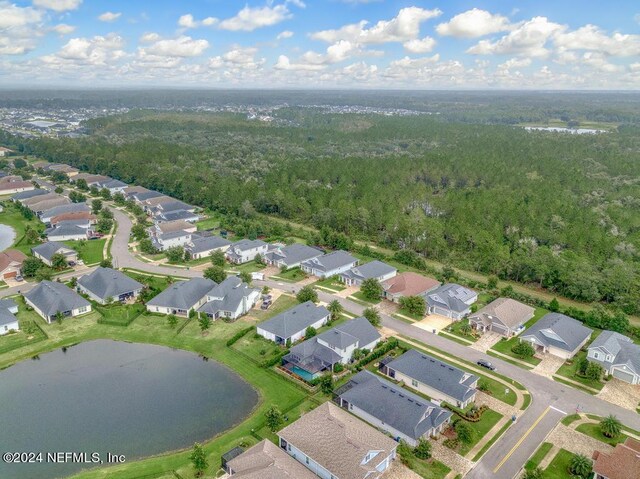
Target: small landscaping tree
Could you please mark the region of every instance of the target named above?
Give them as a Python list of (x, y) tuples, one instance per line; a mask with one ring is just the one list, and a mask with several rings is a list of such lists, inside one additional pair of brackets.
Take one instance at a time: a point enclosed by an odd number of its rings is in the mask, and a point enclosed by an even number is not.
[(574, 454), (571, 459), (569, 467), (569, 472), (582, 478), (586, 479), (591, 476), (592, 468), (592, 461), (582, 454)]
[(105, 234), (109, 233), (114, 223), (112, 219), (104, 217), (101, 216), (98, 220), (96, 224), (96, 230), (100, 233)]
[(474, 437), (474, 430), (466, 421), (462, 420), (458, 420), (454, 425), (454, 429), (457, 435), (458, 439), (462, 442), (467, 443), (467, 444), (472, 442)]
[(147, 237), (147, 233), (144, 224), (138, 223), (132, 227), (131, 232), (132, 236), (137, 240), (141, 240)]
[(202, 333), (203, 333), (210, 328), (211, 324), (211, 319), (208, 315), (204, 314), (201, 314), (199, 320), (199, 325)]
[(424, 316), (426, 309), (426, 304), (425, 299), (421, 296), (407, 296), (405, 297), (401, 297), (399, 303), (401, 307), (411, 314), (418, 316)]
[(109, 190), (105, 188), (102, 188), (99, 193), (101, 197), (105, 200), (110, 200), (111, 198), (111, 194)]
[(202, 275), (206, 278), (216, 282), (216, 283), (220, 283), (226, 279), (227, 275), (223, 268), (218, 266), (212, 266), (205, 269)]
[(320, 388), (323, 393), (328, 395), (332, 394), (334, 388), (334, 384), (333, 379), (331, 374), (327, 374), (323, 376), (322, 377), (320, 381)]
[(183, 261), (185, 255), (184, 250), (181, 246), (174, 246), (167, 249), (165, 253), (169, 262), (175, 263)]
[(173, 314), (169, 314), (167, 317), (167, 322), (171, 328), (175, 328), (178, 322), (178, 318)]
[(23, 261), (21, 270), (22, 274), (25, 278), (31, 278), (36, 276), (37, 271), (41, 268), (45, 266), (43, 262), (39, 259), (35, 258), (28, 258)]
[(260, 254), (256, 254), (256, 255), (254, 258), (254, 263), (258, 265), (264, 265), (264, 261), (261, 255)]
[(610, 415), (600, 421), (600, 428), (603, 435), (609, 438), (614, 438), (618, 436), (622, 432), (621, 423), (615, 415)]
[(157, 251), (153, 244), (153, 243), (150, 238), (146, 237), (145, 237), (141, 239), (139, 243), (139, 247), (142, 253), (149, 254), (153, 254), (157, 253)]
[(261, 289), (261, 294), (265, 295), (269, 294), (270, 290), (271, 289), (267, 286), (263, 286), (262, 291)]
[(330, 320), (332, 322), (338, 319), (343, 310), (343, 308), (340, 302), (339, 301), (334, 299), (328, 304), (327, 308), (330, 313), (331, 313)]
[(307, 328), (305, 332), (305, 339), (309, 339), (317, 335), (317, 330), (313, 327), (311, 326)]
[(65, 190), (60, 186), (57, 186), (54, 190), (55, 193), (60, 194)]
[(297, 300), (301, 303), (308, 302), (306, 301), (311, 301), (315, 303), (318, 302), (318, 295), (316, 290), (310, 285), (305, 285), (307, 286), (302, 287), (296, 295)]
[(383, 292), (383, 288), (378, 280), (374, 278), (370, 278), (363, 281), (361, 285), (360, 290), (364, 297), (369, 300), (373, 301), (378, 300), (381, 298)]
[(124, 195), (121, 193), (119, 192), (113, 195), (113, 197), (114, 203), (119, 206), (121, 206), (125, 205), (126, 201), (126, 199)]
[(379, 313), (375, 308), (371, 307), (370, 308), (366, 308), (363, 313), (363, 316), (375, 327), (379, 327), (381, 323), (381, 319)]
[(36, 230), (28, 226), (25, 230), (25, 238), (27, 242), (27, 243), (32, 244), (38, 241), (40, 237), (40, 233)]
[(249, 272), (245, 271), (241, 271), (238, 275), (242, 282), (249, 284), (250, 284), (252, 280), (252, 276)]
[(94, 199), (93, 201), (92, 199), (91, 205), (92, 213), (94, 214), (98, 214), (102, 209), (103, 203), (102, 205), (102, 200), (98, 199)]
[(57, 311), (55, 315), (55, 319), (58, 324), (61, 325), (64, 318), (64, 314), (60, 311)]
[(431, 458), (431, 443), (424, 438), (420, 438), (418, 443), (416, 447), (414, 448), (413, 453), (417, 458), (425, 460)]
[(282, 413), (278, 407), (273, 405), (265, 412), (266, 424), (270, 431), (274, 432), (279, 429), (284, 422), (284, 418)]
[(35, 279), (39, 282), (46, 280), (51, 280), (53, 277), (54, 271), (53, 269), (46, 266), (43, 266), (37, 270), (35, 274)]
[(195, 443), (193, 447), (192, 451), (190, 455), (190, 459), (194, 468), (196, 477), (202, 476), (208, 467), (208, 461), (205, 453), (202, 447), (199, 443)]
[(56, 270), (59, 271), (65, 269), (67, 266), (67, 262), (65, 256), (60, 253), (55, 253), (51, 258), (52, 267)]
[(468, 336), (472, 334), (472, 329), (471, 325), (468, 322), (462, 323), (459, 328), (459, 332), (464, 335)]
[(542, 479), (543, 477), (543, 471), (541, 468), (537, 467), (537, 468), (529, 470), (525, 470), (521, 477), (521, 479)]
[(109, 259), (104, 259), (100, 261), (99, 266), (105, 268), (112, 268), (112, 261)]
[(557, 299), (555, 297), (550, 301), (549, 306), (549, 310), (553, 312), (555, 312), (559, 311), (560, 307), (560, 305)]
[(494, 275), (492, 275), (488, 277), (487, 286), (488, 289), (492, 290), (497, 288), (498, 282), (498, 278)]
[(215, 250), (210, 256), (210, 258), (212, 265), (220, 267), (224, 267), (225, 265), (225, 253), (219, 250)]
[(511, 349), (514, 354), (521, 358), (528, 358), (532, 357), (535, 353), (533, 346), (529, 343), (524, 341), (520, 341), (515, 345)]
[(604, 371), (601, 365), (594, 362), (589, 362), (589, 363), (585, 371), (585, 376), (589, 379), (593, 381), (599, 381), (601, 378)]

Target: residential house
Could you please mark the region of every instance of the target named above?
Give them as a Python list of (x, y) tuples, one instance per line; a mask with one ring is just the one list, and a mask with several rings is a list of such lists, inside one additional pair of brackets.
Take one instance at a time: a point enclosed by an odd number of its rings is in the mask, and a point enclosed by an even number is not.
[(305, 273), (322, 278), (326, 278), (338, 275), (354, 267), (358, 264), (358, 260), (346, 251), (339, 250), (301, 263), (301, 268)]
[(392, 435), (397, 441), (403, 440), (414, 448), (421, 438), (434, 437), (441, 433), (450, 421), (453, 413), (367, 370), (362, 370), (350, 379), (349, 382), (335, 392), (338, 404), (370, 424)]
[(163, 203), (174, 202), (177, 200), (167, 195), (163, 195), (154, 197), (146, 199), (142, 203), (142, 207), (149, 213), (151, 213), (155, 207)]
[(452, 283), (447, 283), (425, 294), (425, 298), (427, 305), (427, 312), (430, 314), (438, 314), (458, 321), (468, 315), (471, 311), (471, 305), (477, 301), (477, 293), (470, 289), (460, 285)]
[(193, 279), (173, 283), (162, 292), (146, 303), (147, 311), (164, 314), (174, 314), (184, 316), (188, 316), (191, 310), (196, 310), (206, 303), (207, 299), (207, 294), (217, 285), (214, 281), (204, 278), (191, 278)]
[(166, 222), (178, 220), (183, 220), (190, 223), (194, 223), (199, 221), (200, 217), (197, 213), (183, 210), (178, 210), (176, 211), (156, 213), (153, 219), (156, 222)]
[(192, 235), (191, 233), (181, 230), (155, 236), (151, 238), (154, 246), (157, 250), (164, 251), (172, 247), (184, 247), (191, 241)]
[(0, 147), (0, 157), (2, 157), (9, 156), (14, 151), (5, 147)]
[(77, 252), (63, 244), (55, 241), (49, 241), (36, 246), (31, 249), (33, 256), (43, 261), (47, 266), (52, 266), (52, 259), (55, 254), (62, 254), (65, 258), (67, 262), (76, 262), (78, 258)]
[(70, 220), (58, 222), (55, 226), (45, 229), (44, 233), (49, 241), (73, 241), (89, 239), (93, 234), (90, 222), (86, 220)]
[(401, 297), (421, 296), (438, 287), (440, 284), (437, 280), (412, 272), (405, 272), (396, 275), (392, 278), (382, 282), (383, 292), (383, 298), (398, 304)]
[(95, 187), (100, 189), (102, 183), (111, 180), (111, 178), (107, 176), (103, 175), (95, 174), (84, 173), (80, 173), (74, 177), (74, 181), (77, 181), (79, 179), (84, 179), (89, 187)]
[(0, 195), (6, 195), (35, 190), (35, 187), (32, 182), (28, 181), (24, 181), (21, 177), (6, 176), (8, 177), (0, 178)]
[(411, 349), (399, 357), (382, 366), (381, 372), (398, 381), (402, 381), (408, 386), (428, 396), (437, 403), (444, 401), (459, 408), (463, 409), (475, 400), (478, 377), (472, 374), (420, 351)]
[(85, 203), (70, 203), (64, 205), (58, 206), (45, 211), (40, 214), (40, 219), (45, 225), (49, 225), (54, 217), (65, 214), (70, 213), (91, 213), (91, 208)]
[(535, 309), (522, 303), (509, 298), (499, 298), (469, 316), (469, 324), (478, 331), (492, 331), (508, 337), (518, 334), (524, 330), (524, 324), (534, 316)]
[(379, 479), (391, 465), (396, 456), (397, 443), (386, 435), (367, 424), (331, 402), (326, 402), (278, 432), (279, 444), (287, 453), (322, 479)]
[(151, 190), (144, 191), (137, 191), (130, 194), (129, 197), (142, 206), (144, 205), (144, 202), (152, 198), (165, 197), (165, 195), (159, 192)]
[(27, 257), (20, 250), (11, 249), (0, 252), (0, 278), (5, 279), (14, 278), (20, 274), (23, 262)]
[(64, 317), (75, 316), (86, 313), (91, 311), (91, 303), (62, 283), (49, 281), (46, 280), (41, 282), (34, 288), (30, 291), (24, 294), (24, 298), (27, 305), (31, 306), (45, 321), (49, 323), (56, 321), (58, 313), (61, 313)]
[(537, 352), (548, 353), (566, 359), (573, 357), (587, 342), (590, 338), (593, 331), (585, 326), (580, 322), (568, 316), (558, 313), (548, 313), (520, 335), (520, 340), (528, 342), (532, 345)]
[(297, 267), (304, 261), (308, 261), (323, 255), (323, 251), (313, 247), (298, 243), (294, 243), (286, 246), (275, 246), (267, 252), (264, 258), (267, 264), (280, 268), (285, 267), (289, 269)]
[(625, 382), (632, 384), (640, 384), (640, 345), (634, 344), (632, 339), (619, 333), (612, 331), (604, 331), (588, 346), (587, 353), (587, 359), (601, 365), (606, 373)]
[(595, 450), (592, 456), (593, 462), (593, 479), (631, 479), (640, 478), (640, 441), (634, 438), (629, 437), (622, 443), (616, 444), (615, 448), (610, 453), (605, 453)]
[(80, 211), (78, 212), (72, 212), (60, 214), (55, 216), (50, 219), (51, 226), (56, 226), (58, 223), (66, 221), (76, 221), (83, 220), (92, 225), (96, 224), (97, 220), (97, 216), (93, 214), (89, 211)]
[(243, 264), (253, 260), (258, 256), (262, 257), (267, 253), (269, 245), (263, 241), (257, 240), (242, 239), (230, 245), (225, 253), (228, 261), (235, 264)]
[(39, 217), (44, 212), (48, 210), (57, 206), (66, 205), (72, 203), (69, 199), (63, 196), (59, 195), (54, 195), (57, 197), (51, 199), (43, 200), (33, 204), (29, 205), (29, 209), (35, 213)]
[(308, 381), (316, 377), (325, 371), (332, 371), (336, 364), (348, 364), (352, 359), (354, 351), (366, 349), (370, 351), (377, 345), (381, 338), (380, 333), (363, 316), (344, 323), (292, 347), (289, 354), (285, 355), (282, 360), (282, 367)]
[(132, 199), (133, 195), (147, 192), (151, 191), (144, 187), (136, 185), (129, 185), (124, 189), (123, 194), (124, 195), (126, 199)]
[(117, 193), (123, 193), (128, 186), (127, 184), (119, 180), (115, 179), (111, 179), (101, 182), (97, 186), (101, 189), (106, 189), (113, 195)]
[(347, 271), (343, 272), (340, 276), (341, 281), (343, 282), (348, 286), (361, 286), (364, 281), (368, 279), (374, 279), (381, 283), (395, 277), (397, 273), (397, 269), (381, 261), (375, 260), (365, 264), (357, 266)]
[(178, 220), (174, 221), (160, 223), (157, 223), (152, 227), (155, 231), (150, 232), (155, 235), (160, 235), (177, 231), (184, 231), (190, 233), (196, 233), (197, 227), (194, 225), (183, 220)]
[(290, 456), (282, 449), (268, 440), (264, 439), (246, 451), (227, 461), (224, 468), (231, 477), (239, 479), (317, 479), (317, 476)]
[(21, 202), (28, 199), (44, 195), (49, 194), (48, 190), (43, 189), (35, 189), (14, 194), (11, 199), (15, 202)]
[(320, 328), (328, 322), (330, 315), (329, 311), (323, 306), (316, 306), (312, 301), (307, 301), (279, 314), (257, 326), (257, 333), (265, 338), (278, 344), (294, 343), (303, 337), (308, 327), (312, 327), (316, 329)]
[(66, 174), (70, 178), (75, 176), (80, 173), (78, 169), (65, 164), (50, 163), (45, 169), (48, 171), (52, 171), (59, 172)]
[(20, 330), (18, 318), (14, 315), (18, 313), (18, 307), (13, 299), (0, 299), (0, 336), (8, 333), (11, 331), (18, 331)]
[(174, 200), (170, 202), (163, 202), (154, 207), (154, 213), (166, 213), (176, 211), (184, 211), (193, 212), (196, 208), (181, 201), (177, 200)]
[(234, 320), (245, 314), (247, 314), (256, 303), (260, 297), (260, 290), (251, 287), (236, 276), (231, 276), (212, 288), (206, 295), (206, 303), (198, 308), (198, 312), (203, 313), (214, 319), (221, 317)]
[(77, 290), (87, 295), (93, 300), (101, 304), (106, 304), (119, 301), (123, 302), (138, 296), (144, 287), (144, 285), (121, 272), (110, 268), (98, 267), (94, 271), (79, 278), (77, 282)]
[(31, 206), (43, 201), (56, 199), (60, 197), (57, 193), (49, 192), (48, 191), (43, 194), (34, 195), (23, 199), (19, 200), (25, 207), (31, 209)]
[(185, 247), (185, 249), (189, 254), (192, 259), (199, 259), (209, 257), (215, 251), (219, 251), (226, 252), (232, 243), (226, 239), (219, 236), (212, 235), (210, 236), (197, 235), (193, 234), (190, 242)]

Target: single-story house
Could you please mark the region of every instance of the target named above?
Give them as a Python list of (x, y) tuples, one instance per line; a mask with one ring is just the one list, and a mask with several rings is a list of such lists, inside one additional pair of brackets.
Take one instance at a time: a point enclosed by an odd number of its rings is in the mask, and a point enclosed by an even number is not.
[(350, 379), (349, 382), (335, 392), (339, 405), (367, 422), (390, 434), (397, 440), (404, 440), (414, 448), (421, 438), (434, 437), (441, 433), (450, 421), (453, 413), (367, 370), (362, 370)]
[(601, 365), (606, 373), (623, 381), (632, 384), (640, 384), (640, 345), (634, 344), (632, 339), (619, 333), (612, 331), (604, 331), (587, 347), (587, 359)]
[(137, 204), (143, 205), (145, 201), (149, 200), (149, 199), (161, 197), (165, 197), (165, 195), (159, 192), (151, 190), (144, 191), (139, 191), (133, 192), (130, 196)]
[(286, 344), (288, 340), (293, 344), (304, 336), (307, 328), (312, 327), (316, 329), (320, 328), (328, 322), (330, 315), (329, 311), (323, 306), (316, 306), (312, 301), (307, 301), (279, 314), (257, 326), (257, 333), (265, 338), (278, 344)]
[(401, 297), (421, 296), (441, 285), (437, 280), (412, 272), (404, 272), (397, 275), (383, 282), (382, 281), (383, 293), (383, 298), (398, 304)]
[(176, 199), (166, 195), (163, 195), (151, 198), (150, 198), (143, 201), (142, 206), (147, 212), (151, 212), (157, 205), (164, 203), (173, 202), (177, 201)]
[(258, 300), (261, 294), (259, 289), (251, 288), (247, 283), (243, 283), (239, 277), (235, 276), (231, 276), (212, 288), (206, 295), (206, 303), (198, 308), (198, 312), (203, 313), (214, 319), (221, 317), (235, 320), (241, 316), (248, 313)]
[(429, 292), (424, 295), (427, 305), (427, 312), (430, 314), (438, 314), (458, 321), (468, 315), (471, 311), (471, 305), (476, 302), (478, 297), (476, 292), (470, 289), (460, 285), (452, 283), (447, 283)]
[(23, 262), (27, 258), (25, 254), (18, 250), (10, 249), (0, 252), (0, 278), (4, 279), (15, 278), (20, 273)]
[(84, 211), (80, 212), (75, 212), (65, 213), (52, 217), (50, 221), (51, 226), (55, 226), (59, 223), (65, 221), (71, 221), (84, 220), (92, 225), (97, 223), (97, 216), (93, 214), (89, 211)]
[(154, 212), (161, 213), (166, 213), (174, 211), (186, 211), (191, 212), (195, 211), (196, 207), (185, 203), (179, 200), (175, 200), (171, 202), (164, 202), (159, 204), (154, 208)]
[(92, 235), (91, 224), (88, 220), (69, 220), (58, 222), (55, 226), (46, 229), (44, 233), (49, 241), (67, 241), (86, 240)]
[(395, 277), (397, 273), (397, 269), (381, 261), (375, 260), (365, 264), (357, 266), (341, 274), (340, 279), (348, 286), (360, 286), (366, 279), (374, 279), (381, 283)]
[(216, 235), (208, 236), (197, 235), (193, 234), (191, 240), (191, 242), (186, 245), (185, 249), (190, 255), (192, 259), (199, 259), (209, 257), (215, 251), (220, 251), (225, 252), (230, 247), (231, 243), (229, 240)]
[(14, 300), (10, 299), (0, 299), (0, 336), (8, 333), (11, 331), (18, 331), (20, 328), (18, 318), (14, 315), (18, 313), (18, 307)]
[[(49, 199), (38, 202), (30, 205), (29, 208), (31, 210), (39, 217), (43, 212), (55, 207), (58, 206), (70, 204), (72, 202), (67, 198), (60, 195), (56, 195), (56, 198)], [(44, 196), (41, 197), (44, 198)]]
[(27, 305), (31, 306), (43, 319), (49, 323), (57, 320), (56, 315), (61, 312), (64, 317), (75, 316), (89, 312), (92, 310), (90, 302), (62, 283), (49, 281), (41, 281), (35, 288), (24, 294), (24, 298)]
[(331, 402), (326, 402), (278, 432), (280, 447), (296, 460), (323, 479), (379, 479), (391, 465), (396, 456), (397, 442)]
[(548, 313), (526, 330), (520, 336), (520, 340), (528, 342), (533, 346), (536, 351), (544, 353), (549, 353), (565, 359), (569, 359), (575, 355), (587, 342), (590, 338), (593, 330), (586, 327), (580, 322), (575, 319), (559, 313)]
[(344, 323), (292, 347), (289, 353), (283, 357), (282, 364), (284, 368), (306, 380), (313, 379), (325, 371), (332, 371), (335, 364), (348, 364), (352, 359), (354, 351), (366, 349), (370, 351), (377, 345), (381, 338), (380, 333), (363, 316)]
[(135, 194), (147, 192), (151, 191), (144, 187), (137, 185), (129, 185), (125, 188), (123, 192), (122, 192), (126, 199), (133, 199), (133, 195)]
[(605, 453), (595, 450), (592, 456), (593, 462), (593, 479), (623, 479), (640, 478), (640, 441), (634, 438), (627, 437), (624, 443), (616, 444), (615, 448), (610, 453)]
[(174, 221), (157, 223), (152, 227), (154, 231), (151, 233), (155, 235), (159, 235), (173, 232), (178, 231), (183, 231), (191, 233), (196, 233), (198, 228), (194, 225), (183, 220), (176, 220)]
[(254, 240), (244, 239), (231, 244), (225, 253), (228, 261), (237, 264), (243, 264), (253, 260), (258, 256), (262, 257), (267, 253), (269, 245), (265, 242), (260, 240)]
[(233, 477), (239, 479), (319, 479), (317, 476), (290, 456), (281, 448), (274, 444), (270, 441), (265, 439), (261, 441), (246, 451), (227, 461), (223, 466), (228, 474)]
[(475, 313), (469, 314), (469, 324), (478, 331), (492, 331), (508, 337), (518, 334), (524, 330), (524, 324), (534, 316), (535, 308), (509, 298), (498, 298)]
[(32, 182), (19, 179), (14, 179), (6, 180), (3, 177), (0, 181), (0, 195), (6, 195), (18, 193), (27, 191), (31, 191), (35, 189), (35, 187)]
[(479, 377), (420, 351), (412, 349), (381, 367), (381, 372), (398, 381), (402, 381), (408, 386), (428, 396), (437, 403), (443, 401), (462, 409), (471, 403), (475, 401), (476, 388)]
[(286, 246), (275, 246), (267, 252), (264, 259), (267, 264), (280, 268), (284, 267), (289, 268), (299, 267), (301, 263), (323, 255), (323, 251), (313, 247), (298, 243), (294, 243)]
[(190, 223), (194, 223), (198, 221), (200, 217), (197, 213), (189, 211), (183, 210), (177, 210), (164, 213), (165, 212), (155, 214), (153, 218), (155, 222), (166, 222), (179, 220), (183, 220)]
[(33, 190), (21, 192), (16, 194), (12, 195), (12, 200), (15, 202), (22, 202), (29, 199), (38, 196), (42, 196), (50, 193), (49, 191), (44, 189), (33, 189)]
[(159, 235), (152, 238), (152, 242), (157, 250), (164, 251), (172, 247), (184, 247), (191, 241), (192, 233), (181, 230), (180, 231), (176, 231)]
[(99, 189), (107, 189), (112, 195), (118, 193), (123, 193), (128, 186), (127, 184), (119, 180), (115, 179), (110, 179), (99, 183)]
[(44, 262), (47, 266), (52, 266), (52, 257), (56, 254), (62, 254), (65, 258), (67, 262), (76, 262), (78, 258), (77, 252), (63, 244), (55, 241), (49, 241), (36, 246), (31, 249), (33, 255)]
[(56, 193), (47, 191), (43, 194), (36, 195), (20, 200), (20, 201), (25, 207), (29, 208), (33, 205), (43, 201), (49, 200), (56, 199), (61, 196)]
[(206, 303), (207, 295), (216, 285), (214, 281), (204, 278), (191, 278), (193, 279), (173, 283), (162, 292), (146, 303), (147, 311), (164, 314), (174, 314), (184, 316), (188, 316), (191, 310), (196, 310)]
[(77, 282), (77, 290), (87, 295), (92, 299), (100, 304), (108, 304), (109, 302), (124, 301), (138, 296), (144, 287), (144, 285), (121, 272), (110, 268), (98, 267), (94, 271), (79, 278)]
[(79, 180), (85, 180), (88, 186), (90, 186), (99, 183), (103, 181), (108, 181), (109, 177), (103, 175), (93, 174), (91, 173), (83, 172), (79, 173), (70, 180), (75, 183)]
[(91, 208), (85, 203), (71, 203), (52, 208), (49, 210), (43, 212), (40, 216), (40, 220), (46, 225), (51, 223), (51, 221), (54, 217), (68, 213), (91, 213)]
[(305, 273), (322, 278), (326, 278), (338, 275), (354, 267), (358, 264), (358, 259), (354, 257), (347, 252), (342, 250), (338, 250), (331, 253), (308, 260), (301, 263), (301, 268)]

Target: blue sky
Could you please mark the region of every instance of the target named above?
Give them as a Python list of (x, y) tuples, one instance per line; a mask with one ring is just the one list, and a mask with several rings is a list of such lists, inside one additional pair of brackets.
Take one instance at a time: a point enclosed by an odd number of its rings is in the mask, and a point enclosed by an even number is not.
[(637, 89), (640, 85), (640, 3), (618, 0), (604, 2), (567, 0), (507, 1), (279, 0), (226, 0), (174, 1), (0, 0), (0, 86), (80, 86), (84, 87), (141, 86), (283, 88), (321, 88), (522, 89)]

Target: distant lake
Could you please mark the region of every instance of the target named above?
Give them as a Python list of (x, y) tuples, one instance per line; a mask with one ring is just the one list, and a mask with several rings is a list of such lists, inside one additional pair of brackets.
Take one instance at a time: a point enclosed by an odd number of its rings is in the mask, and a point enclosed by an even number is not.
[[(0, 372), (0, 453), (22, 451), (51, 452), (99, 452), (104, 461), (107, 453), (124, 454), (129, 462), (139, 458), (190, 446), (196, 441), (203, 442), (243, 420), (257, 404), (258, 396), (255, 390), (233, 371), (214, 361), (205, 361), (195, 354), (160, 346), (104, 340), (96, 340), (41, 355), (38, 360), (26, 360)], [(88, 464), (26, 464), (8, 465), (0, 460), (0, 479), (48, 479), (66, 476), (96, 465)]]
[(527, 126), (523, 128), (528, 131), (540, 131), (559, 132), (575, 134), (591, 134), (606, 133), (608, 130), (597, 129), (577, 128), (555, 127), (528, 126)]
[(0, 251), (3, 251), (8, 248), (12, 245), (15, 239), (16, 235), (14, 229), (9, 226), (4, 224), (0, 224)]

